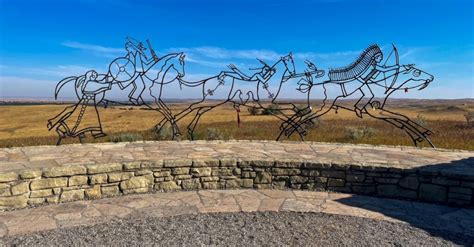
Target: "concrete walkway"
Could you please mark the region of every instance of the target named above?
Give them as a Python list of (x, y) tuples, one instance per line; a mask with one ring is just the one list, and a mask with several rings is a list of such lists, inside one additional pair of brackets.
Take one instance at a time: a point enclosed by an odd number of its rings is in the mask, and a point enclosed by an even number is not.
[(362, 217), (411, 225), (429, 232), (445, 231), (462, 233), (474, 236), (474, 210), (457, 208), (423, 203), (328, 192), (277, 190), (202, 190), (197, 191), (144, 194), (131, 195), (94, 200), (65, 203), (5, 212), (0, 212), (0, 237), (12, 236), (22, 234), (53, 229), (97, 224), (119, 218), (143, 216), (164, 217), (189, 214), (227, 212), (285, 211), (300, 212), (313, 212)]

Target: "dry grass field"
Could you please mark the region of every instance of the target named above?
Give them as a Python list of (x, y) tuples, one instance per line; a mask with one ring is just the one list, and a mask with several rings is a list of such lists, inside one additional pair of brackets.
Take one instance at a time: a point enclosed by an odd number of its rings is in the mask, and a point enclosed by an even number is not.
[[(468, 112), (474, 112), (474, 99), (466, 100), (397, 100), (390, 102), (391, 110), (406, 114), (414, 120), (421, 122), (435, 133), (431, 139), (435, 145), (440, 148), (474, 150), (474, 128), (468, 125), (464, 115)], [(336, 114), (332, 112), (322, 117), (318, 124), (310, 130), (304, 140), (322, 142), (361, 143), (380, 145), (402, 145), (413, 146), (412, 141), (404, 132), (384, 122), (365, 117), (361, 119), (356, 117), (353, 113), (341, 110)], [(46, 121), (62, 110), (66, 105), (0, 105), (0, 147), (43, 145), (54, 145), (57, 139), (55, 131), (48, 131), (46, 127)], [(241, 116), (241, 127), (237, 126), (235, 110), (230, 105), (217, 108), (209, 112), (202, 117), (194, 139), (247, 139), (274, 140), (279, 132), (279, 123), (275, 117), (268, 115), (251, 115), (246, 109), (242, 109)], [(112, 106), (106, 109), (99, 108), (104, 130), (109, 136), (96, 139), (87, 136), (85, 142), (101, 142), (127, 140), (124, 136), (136, 140), (140, 139), (149, 140), (166, 139), (170, 136), (157, 135), (152, 131), (153, 127), (162, 117), (158, 112), (148, 110), (138, 107)], [(186, 117), (180, 126), (184, 138), (186, 138), (185, 124), (192, 118)], [(186, 106), (181, 103), (171, 104), (171, 108), (176, 111)], [(78, 139), (67, 138), (63, 143), (77, 143)], [(299, 140), (296, 135), (290, 140)]]

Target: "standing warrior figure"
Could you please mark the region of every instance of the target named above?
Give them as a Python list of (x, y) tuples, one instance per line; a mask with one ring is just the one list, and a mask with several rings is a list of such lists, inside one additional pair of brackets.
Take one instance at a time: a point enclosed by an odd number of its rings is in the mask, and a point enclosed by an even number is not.
[[(354, 110), (358, 117), (362, 118), (362, 110), (370, 103), (374, 96), (368, 84), (374, 83), (376, 78), (381, 74), (392, 70), (399, 70), (400, 66), (398, 64), (390, 66), (385, 66), (389, 56), (383, 65), (379, 64), (383, 61), (383, 54), (378, 45), (375, 44), (370, 46), (362, 52), (358, 59), (349, 65), (345, 67), (334, 69), (330, 69), (328, 75), (331, 82), (337, 83), (341, 86), (341, 90), (344, 97), (348, 96), (358, 90), (362, 93), (362, 97), (354, 104)], [(356, 85), (355, 91), (352, 87), (348, 93), (347, 87), (354, 86), (354, 84), (348, 84), (348, 82), (356, 80), (362, 83), (362, 85)], [(396, 79), (394, 76), (392, 83), (388, 88), (392, 87)], [(364, 97), (368, 94), (368, 98)], [(396, 51), (395, 46), (393, 51)]]
[[(76, 94), (80, 101), (75, 104), (67, 107), (60, 113), (53, 118), (48, 120), (47, 129), (51, 130), (55, 127), (59, 137), (57, 144), (58, 146), (60, 144), (62, 139), (68, 137), (79, 137), (81, 143), (87, 132), (90, 132), (94, 138), (105, 136), (103, 132), (97, 106), (103, 98), (105, 91), (110, 90), (112, 84), (105, 75), (100, 75), (94, 70), (89, 70), (85, 75), (77, 77), (74, 76), (66, 78), (59, 82), (55, 91), (55, 98), (57, 98), (59, 92), (64, 85), (71, 81), (75, 81)], [(100, 93), (101, 95), (97, 97)]]

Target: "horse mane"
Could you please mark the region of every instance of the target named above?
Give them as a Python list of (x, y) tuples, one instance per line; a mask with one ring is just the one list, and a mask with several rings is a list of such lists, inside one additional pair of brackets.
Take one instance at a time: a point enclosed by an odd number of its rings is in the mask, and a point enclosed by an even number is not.
[(373, 44), (364, 50), (359, 56), (356, 60), (347, 66), (339, 68), (330, 68), (328, 75), (331, 81), (343, 81), (353, 79), (358, 76), (364, 73), (373, 63), (373, 58), (378, 54), (382, 54), (381, 50), (377, 44)]

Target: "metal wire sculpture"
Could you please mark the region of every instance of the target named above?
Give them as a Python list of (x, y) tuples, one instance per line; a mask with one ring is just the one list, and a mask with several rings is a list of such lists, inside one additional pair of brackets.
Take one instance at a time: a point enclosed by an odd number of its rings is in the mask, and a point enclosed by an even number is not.
[[(47, 126), (49, 130), (55, 129), (59, 136), (57, 146), (66, 137), (78, 137), (80, 142), (88, 132), (95, 138), (104, 136), (98, 108), (99, 104), (103, 103), (105, 107), (110, 103), (130, 105), (143, 105), (162, 114), (163, 118), (155, 127), (157, 132), (162, 131), (167, 124), (171, 125), (173, 139), (182, 135), (177, 123), (190, 114), (195, 115), (187, 126), (187, 135), (194, 140), (194, 133), (201, 117), (206, 113), (222, 105), (231, 103), (239, 115), (241, 106), (265, 111), (276, 105), (278, 110), (269, 112), (280, 120), (280, 130), (277, 141), (284, 136), (289, 138), (296, 132), (303, 141), (314, 120), (333, 110), (343, 109), (354, 112), (360, 118), (367, 116), (387, 122), (406, 132), (416, 145), (424, 140), (434, 147), (429, 137), (432, 132), (404, 115), (385, 109), (387, 99), (396, 91), (414, 89), (423, 90), (434, 80), (433, 76), (417, 68), (412, 64), (400, 65), (398, 51), (394, 44), (392, 51), (382, 65), (383, 54), (379, 46), (374, 44), (365, 49), (357, 59), (348, 66), (336, 69), (330, 69), (325, 80), (325, 71), (319, 69), (309, 60), (305, 61), (307, 68), (301, 73), (296, 72), (292, 53), (285, 55), (271, 65), (257, 58), (261, 66), (253, 69), (254, 74), (248, 75), (232, 64), (215, 76), (196, 81), (185, 80), (185, 55), (181, 53), (173, 53), (158, 57), (147, 39), (150, 58), (146, 55), (146, 49), (142, 43), (127, 37), (125, 45), (126, 55), (111, 61), (107, 74), (98, 74), (95, 70), (87, 71), (84, 75), (68, 77), (58, 83), (55, 90), (55, 99), (66, 83), (73, 82), (78, 102), (67, 107), (54, 117), (48, 120)], [(163, 96), (174, 91), (177, 84), (181, 90), (197, 88), (202, 92), (197, 99), (181, 111), (175, 112), (163, 101)], [(305, 95), (306, 105), (302, 107), (291, 101), (279, 99), (280, 92), (289, 90), (296, 90)], [(116, 90), (123, 91), (127, 89), (131, 91), (128, 95), (129, 102), (121, 102), (110, 99), (107, 95)], [(342, 106), (337, 100), (361, 94), (353, 107)], [(322, 93), (323, 100), (313, 108), (316, 98), (312, 98), (312, 93)], [(373, 92), (373, 87), (383, 88), (383, 92), (380, 96)], [(395, 65), (387, 65), (389, 58), (395, 54)], [(153, 102), (144, 101), (144, 95), (152, 98)], [(339, 95), (333, 99), (328, 98), (329, 93)], [(296, 88), (289, 81), (298, 79)], [(88, 116), (89, 122), (83, 119)], [(238, 114), (238, 121), (240, 126), (240, 119)]]

